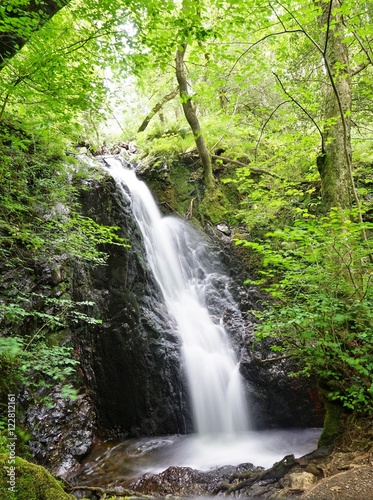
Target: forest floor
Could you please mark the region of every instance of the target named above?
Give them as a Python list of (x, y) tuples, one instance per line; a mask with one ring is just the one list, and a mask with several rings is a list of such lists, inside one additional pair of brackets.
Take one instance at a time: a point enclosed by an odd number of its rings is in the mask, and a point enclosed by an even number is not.
[[(373, 441), (370, 446), (363, 449), (347, 450), (340, 446), (327, 457), (316, 457), (302, 463), (302, 459), (299, 460), (300, 464), (295, 468), (286, 476), (281, 480), (285, 487), (282, 493), (295, 493), (305, 500), (373, 500)], [(305, 491), (296, 491), (296, 482), (291, 474), (296, 474), (297, 472), (303, 474), (303, 472), (309, 472), (316, 477), (317, 482)], [(295, 487), (291, 492), (291, 483), (292, 479)]]
[[(349, 450), (341, 446), (332, 451), (325, 448), (317, 450), (305, 456), (295, 460), (295, 464), (281, 477), (270, 477), (276, 474), (276, 470), (282, 470), (278, 466), (281, 462), (252, 482), (249, 475), (238, 480), (231, 477), (226, 493), (245, 497), (256, 500), (265, 499), (276, 499), (289, 500), (298, 498), (304, 500), (373, 500), (373, 441), (364, 449)], [(291, 462), (293, 458), (289, 457), (287, 461)]]
[(281, 488), (274, 498), (292, 498), (296, 497), (306, 500), (373, 500), (373, 419), (368, 419), (356, 425), (352, 425), (345, 433), (344, 437), (336, 447), (329, 453), (320, 449), (297, 460), (297, 465), (281, 478), (276, 486)]

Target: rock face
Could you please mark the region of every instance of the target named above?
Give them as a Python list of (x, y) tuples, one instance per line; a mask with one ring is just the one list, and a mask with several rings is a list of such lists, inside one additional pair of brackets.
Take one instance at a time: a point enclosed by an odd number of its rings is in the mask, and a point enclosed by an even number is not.
[(219, 227), (209, 229), (209, 235), (221, 264), (223, 272), (229, 277), (228, 289), (235, 301), (236, 307), (226, 309), (223, 320), (225, 328), (241, 351), (241, 373), (246, 381), (249, 398), (251, 425), (257, 429), (296, 427), (322, 427), (324, 409), (318, 397), (314, 381), (299, 377), (290, 377), (291, 372), (295, 369), (290, 360), (286, 359), (273, 362), (262, 362), (274, 356), (271, 350), (271, 345), (269, 341), (257, 341), (254, 334), (255, 318), (251, 311), (261, 309), (268, 298), (257, 288), (251, 285), (243, 284), (249, 276), (249, 270), (243, 265), (240, 253), (234, 243), (231, 231), (225, 226), (224, 231)]
[(78, 466), (80, 461), (90, 450), (93, 442), (94, 412), (89, 397), (81, 395), (74, 401), (63, 397), (56, 386), (54, 392), (48, 395), (53, 405), (46, 405), (41, 402), (29, 406), (26, 415), (26, 421), (33, 434), (29, 444), (31, 452), (37, 461), (50, 469), (57, 477), (64, 477)]
[[(112, 245), (104, 249), (109, 253), (108, 265), (89, 269), (78, 267), (75, 272), (74, 300), (92, 300), (96, 305), (96, 315), (104, 320), (102, 324), (83, 326), (74, 334), (79, 347), (83, 373), (91, 392), (98, 419), (98, 427), (108, 436), (134, 436), (190, 432), (192, 428), (190, 411), (184, 377), (180, 369), (179, 341), (172, 328), (171, 321), (161, 299), (161, 295), (146, 264), (142, 238), (131, 212), (130, 201), (123, 198), (116, 188), (113, 180), (108, 176), (105, 180), (91, 182), (89, 188), (82, 193), (81, 201), (84, 214), (103, 224), (120, 226), (120, 235), (129, 239), (130, 249)], [(322, 424), (322, 415), (313, 399), (312, 385), (303, 380), (288, 378), (291, 367), (288, 361), (262, 364), (262, 359), (270, 356), (270, 345), (255, 342), (253, 330), (254, 318), (248, 311), (257, 308), (263, 298), (260, 292), (252, 286), (243, 285), (247, 272), (235, 251), (229, 229), (227, 225), (222, 233), (221, 228), (210, 231), (209, 246), (211, 261), (217, 267), (215, 288), (216, 292), (207, 297), (207, 305), (211, 314), (221, 317), (223, 309), (223, 324), (241, 355), (241, 371), (246, 381), (252, 424), (255, 428), (318, 426)], [(227, 293), (233, 295), (238, 307), (231, 299), (227, 301)]]
[(85, 380), (91, 391), (98, 418), (99, 427), (110, 435), (127, 435), (131, 436), (188, 432), (191, 428), (191, 420), (188, 413), (185, 384), (179, 369), (179, 343), (170, 326), (170, 319), (161, 300), (161, 294), (147, 268), (144, 258), (145, 253), (141, 236), (130, 210), (130, 202), (117, 193), (114, 181), (109, 176), (105, 181), (93, 182), (82, 195), (81, 201), (84, 214), (103, 224), (120, 226), (120, 235), (129, 239), (130, 248), (111, 245), (105, 249), (109, 254), (108, 264), (88, 270), (78, 266), (75, 272), (74, 299), (89, 300), (96, 304), (96, 312), (103, 324), (82, 326), (75, 334), (80, 351), (81, 362)]

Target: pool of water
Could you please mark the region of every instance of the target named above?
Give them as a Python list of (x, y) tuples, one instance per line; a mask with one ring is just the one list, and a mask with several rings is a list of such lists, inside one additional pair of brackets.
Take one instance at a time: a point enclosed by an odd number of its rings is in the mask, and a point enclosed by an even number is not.
[(316, 448), (321, 429), (288, 429), (281, 430), (250, 431), (235, 436), (227, 435), (222, 436), (174, 435), (170, 436), (137, 438), (120, 441), (109, 440), (96, 443), (91, 453), (83, 462), (81, 468), (72, 480), (80, 484), (103, 485), (136, 479), (145, 473), (159, 473), (171, 466), (189, 467), (204, 471), (226, 465), (238, 465), (242, 463), (251, 463), (257, 466), (268, 468), (285, 456), (291, 454), (299, 457), (312, 451)]

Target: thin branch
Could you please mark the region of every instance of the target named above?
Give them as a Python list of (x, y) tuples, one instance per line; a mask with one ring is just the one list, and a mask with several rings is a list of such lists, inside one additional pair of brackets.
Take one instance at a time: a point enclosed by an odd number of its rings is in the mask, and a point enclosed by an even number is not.
[(276, 0), (279, 5), (288, 13), (300, 29), (295, 31), (299, 32), (299, 31), (303, 33), (319, 51), (323, 56), (323, 50), (319, 44), (316, 41), (306, 30), (291, 11), (278, 0)]
[(281, 177), (265, 169), (260, 168), (256, 167), (253, 167), (240, 161), (225, 157), (217, 155), (211, 155), (212, 159), (220, 160), (224, 163), (229, 163), (242, 167), (250, 169), (252, 172), (261, 174), (265, 174), (270, 176), (281, 180), (286, 180)]
[(357, 66), (352, 70), (351, 71), (351, 77), (355, 76), (356, 75), (365, 69), (369, 64), (369, 62), (365, 62)]
[(329, 0), (329, 6), (327, 20), (327, 28), (325, 38), (325, 44), (323, 53), (324, 61), (326, 58), (326, 56), (329, 38), (330, 28), (330, 23), (331, 19), (332, 9), (333, 0)]
[(176, 88), (162, 98), (151, 110), (145, 118), (141, 124), (137, 131), (139, 133), (145, 131), (145, 130), (153, 117), (163, 108), (165, 104), (175, 98), (179, 90), (177, 86)]
[[(367, 61), (362, 69), (364, 69), (369, 64), (373, 65), (373, 60), (372, 56), (369, 51), (365, 46), (363, 42), (359, 36), (356, 32), (352, 30), (352, 33), (359, 44), (362, 50), (365, 54), (367, 58), (368, 62)], [(358, 68), (362, 66), (364, 63), (360, 65), (359, 64)]]
[(292, 96), (288, 93), (280, 79), (278, 75), (274, 72), (273, 73), (273, 74), (280, 85), (284, 93), (289, 97), (291, 101), (299, 107), (308, 117), (312, 122), (318, 131), (320, 135), (322, 143), (322, 151), (324, 151), (324, 139), (323, 134), (319, 126), (315, 120), (305, 108)]
[(291, 358), (296, 356), (293, 354), (287, 354), (289, 355), (285, 355), (271, 358), (262, 359), (261, 358), (260, 363), (264, 364), (267, 363), (275, 362)]
[(258, 148), (261, 141), (262, 136), (264, 132), (264, 130), (266, 126), (280, 107), (287, 103), (292, 102), (288, 100), (286, 101), (284, 101), (277, 106), (271, 113), (263, 125), (260, 132), (259, 138), (258, 138), (254, 153), (254, 158), (256, 161)]
[(276, 17), (279, 23), (282, 27), (285, 32), (287, 31), (286, 27), (284, 23), (277, 13), (277, 12), (272, 5), (270, 1), (269, 4), (270, 8), (271, 6), (272, 11)]
[(272, 37), (272, 36), (276, 36), (284, 34), (302, 32), (302, 30), (287, 30), (268, 34), (263, 37), (255, 42), (251, 43), (250, 47), (241, 54), (240, 55), (236, 60), (229, 72), (226, 78), (226, 82), (228, 80), (232, 73), (235, 68), (241, 59), (246, 56), (247, 53), (254, 47), (259, 44), (266, 39)]
[[(3, 103), (1, 107), (0, 114), (0, 121), (2, 120), (5, 110), (6, 107), (9, 101), (11, 95), (11, 91), (9, 89), (4, 99)], [(27, 76), (21, 77), (19, 76), (13, 84), (12, 86), (13, 88), (17, 87), (19, 83), (21, 83), (24, 79), (28, 77), (30, 75), (25, 75)]]
[(230, 119), (226, 126), (222, 135), (215, 143), (210, 149), (210, 150), (214, 150), (219, 143), (221, 142), (224, 137), (226, 133), (226, 132), (231, 125), (233, 116), (235, 115), (239, 101), (239, 97), (237, 97), (234, 107), (234, 108), (230, 116)]

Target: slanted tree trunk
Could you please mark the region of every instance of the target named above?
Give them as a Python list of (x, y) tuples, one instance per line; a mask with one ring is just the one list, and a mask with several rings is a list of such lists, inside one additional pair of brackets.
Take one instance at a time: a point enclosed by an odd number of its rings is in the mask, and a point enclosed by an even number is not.
[(152, 109), (148, 115), (147, 115), (138, 129), (138, 132), (144, 132), (152, 118), (159, 112), (160, 112), (165, 104), (173, 99), (178, 94), (179, 90), (180, 89), (176, 88), (173, 91), (163, 97)]
[[(68, 4), (70, 0), (45, 0), (41, 2), (37, 0), (30, 0), (17, 8), (15, 4), (14, 0), (1, 0), (0, 19), (0, 71), (7, 61), (17, 53), (28, 40), (33, 32), (37, 31), (64, 6)], [(26, 25), (22, 25), (22, 21), (17, 25), (17, 21), (23, 18), (35, 19), (34, 23)], [(14, 19), (14, 29), (10, 24)]]
[(347, 44), (343, 42), (344, 36), (344, 28), (341, 14), (334, 11), (341, 6), (341, 0), (331, 0), (327, 3), (321, 2), (322, 12), (319, 21), (322, 29), (326, 31), (324, 50), (324, 57), (325, 67), (330, 81), (325, 85), (324, 96), (324, 116), (325, 124), (323, 132), (323, 150), (318, 159), (317, 164), (321, 180), (322, 201), (326, 213), (332, 207), (338, 207), (344, 209), (351, 208), (353, 199), (354, 187), (351, 166), (351, 123), (350, 114), (352, 101), (351, 90), (351, 79), (348, 50)]
[(206, 145), (202, 132), (199, 120), (193, 104), (191, 95), (189, 94), (187, 80), (185, 72), (184, 59), (187, 46), (185, 43), (181, 48), (177, 50), (176, 57), (176, 75), (179, 86), (179, 91), (184, 113), (187, 120), (193, 133), (197, 148), (204, 170), (204, 181), (206, 190), (211, 190), (215, 184), (212, 169), (212, 162), (211, 155)]

